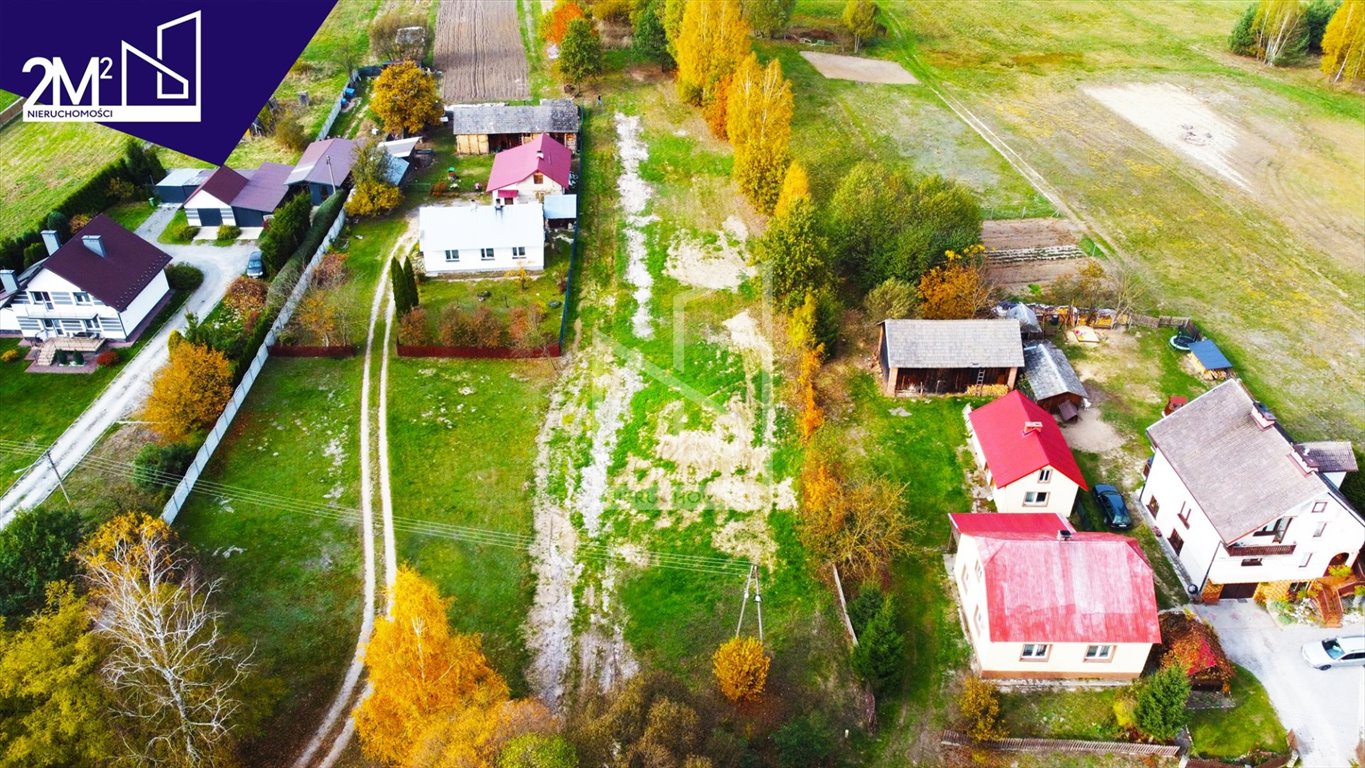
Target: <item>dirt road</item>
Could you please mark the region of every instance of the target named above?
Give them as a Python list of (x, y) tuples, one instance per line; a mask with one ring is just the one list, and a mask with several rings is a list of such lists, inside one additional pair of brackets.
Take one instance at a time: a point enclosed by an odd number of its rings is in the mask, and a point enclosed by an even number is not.
[(435, 68), (443, 72), (443, 99), (446, 104), (530, 99), (529, 72), (520, 29), (516, 2), (512, 0), (442, 0), (437, 17), (434, 60)]

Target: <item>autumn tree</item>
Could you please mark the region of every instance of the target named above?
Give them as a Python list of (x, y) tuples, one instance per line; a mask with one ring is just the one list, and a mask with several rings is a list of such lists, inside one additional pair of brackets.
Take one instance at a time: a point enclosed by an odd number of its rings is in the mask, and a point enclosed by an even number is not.
[(200, 577), (164, 520), (130, 512), (108, 521), (76, 552), (88, 585), (92, 604), (99, 617), (94, 631), (109, 644), (109, 655), (102, 669), (122, 724), (134, 735), (122, 741), (139, 765), (191, 768), (224, 764), (231, 751), (234, 727), (242, 710), (236, 691), (248, 673), (250, 655), (232, 645), (218, 627), (221, 614), (210, 606), (220, 584)]
[(444, 111), (437, 89), (434, 76), (421, 70), (416, 64), (409, 60), (386, 67), (373, 82), (370, 108), (380, 120), (387, 132), (406, 136), (410, 133), (417, 133), (440, 120)]
[(67, 766), (104, 764), (116, 750), (116, 740), (107, 720), (108, 698), (98, 679), (103, 656), (98, 640), (90, 632), (90, 614), (86, 598), (78, 596), (69, 582), (52, 582), (46, 592), (46, 607), (29, 617), (12, 631), (0, 632), (0, 741), (0, 768), (63, 768)]
[(732, 702), (741, 702), (757, 699), (763, 692), (771, 660), (764, 651), (763, 645), (756, 637), (734, 637), (722, 644), (715, 652), (712, 659), (713, 673), (721, 693)]
[(508, 687), (483, 655), (479, 635), (451, 633), (447, 616), (448, 601), (440, 596), (435, 585), (410, 568), (400, 567), (390, 593), (390, 616), (377, 621), (365, 653), (365, 664), (372, 690), (353, 715), (363, 751), (368, 758), (386, 765), (409, 765), (433, 728), (454, 729), (460, 734), (485, 727), (488, 711), (507, 700)]
[(346, 203), (346, 213), (358, 217), (384, 215), (402, 203), (402, 192), (389, 179), (392, 160), (388, 152), (376, 141), (370, 140), (356, 145), (354, 151), (354, 161), (351, 171), (353, 190)]
[(792, 204), (784, 215), (773, 218), (764, 234), (753, 242), (754, 262), (767, 269), (773, 294), (783, 308), (790, 308), (803, 299), (806, 293), (828, 285), (832, 276), (829, 261), (829, 245), (821, 230), (814, 205), (809, 199), (799, 199)]
[(772, 213), (781, 191), (787, 166), (790, 161), (789, 150), (793, 109), (792, 85), (782, 76), (780, 61), (772, 59), (765, 68), (760, 66), (756, 55), (750, 54), (733, 74), (728, 90), (726, 132), (734, 148), (733, 174), (743, 194), (756, 208), (765, 213)]
[(878, 30), (876, 19), (877, 8), (873, 0), (846, 0), (842, 15), (843, 26), (853, 40), (853, 50), (855, 54), (859, 53), (863, 43), (874, 36)]
[(543, 22), (542, 35), (545, 41), (551, 44), (559, 45), (567, 33), (569, 23), (574, 20), (586, 18), (586, 14), (580, 4), (574, 0), (557, 0)]
[(704, 718), (711, 712), (693, 707), (687, 687), (676, 681), (656, 674), (640, 674), (607, 695), (590, 699), (577, 708), (566, 732), (582, 759), (582, 766), (675, 766), (682, 768), (697, 765), (707, 735), (717, 729)]
[(994, 685), (972, 674), (964, 679), (962, 688), (957, 701), (959, 712), (967, 736), (975, 741), (990, 741), (1005, 738), (1008, 734), (1001, 720), (998, 694)]
[(205, 346), (185, 341), (170, 350), (169, 362), (155, 373), (143, 416), (164, 443), (179, 441), (192, 432), (209, 428), (219, 416), (232, 394), (232, 367), (223, 353)]
[(1322, 40), (1323, 55), (1320, 64), (1321, 71), (1332, 81), (1354, 83), (1365, 79), (1365, 0), (1344, 0), (1327, 25)]
[(795, 0), (741, 0), (741, 8), (745, 19), (754, 32), (762, 37), (771, 38), (778, 36), (786, 27), (795, 7)]
[(531, 733), (516, 737), (508, 741), (499, 754), (496, 768), (579, 768), (578, 758), (571, 744), (561, 736), (535, 733)]
[(247, 333), (251, 332), (265, 307), (269, 286), (266, 281), (239, 275), (229, 286), (223, 300), (224, 305), (235, 317)]
[(292, 105), (286, 105), (275, 118), (273, 137), (278, 143), (290, 150), (299, 151), (305, 148), (311, 139), (303, 123), (300, 109)]
[(888, 319), (902, 319), (911, 317), (918, 304), (918, 295), (916, 287), (905, 281), (893, 277), (884, 281), (872, 289), (863, 300), (869, 322), (878, 323)]
[(772, 213), (773, 217), (779, 217), (785, 214), (797, 199), (811, 199), (808, 176), (804, 166), (798, 161), (794, 161), (788, 164), (783, 179), (782, 186)]
[(674, 56), (678, 64), (677, 85), (680, 98), (695, 106), (704, 106), (716, 98), (717, 88), (722, 79), (733, 72), (750, 50), (749, 29), (742, 15), (738, 0), (688, 0), (684, 6), (676, 39)]
[(1306, 51), (1308, 40), (1308, 32), (1303, 16), (1303, 7), (1300, 0), (1261, 0), (1252, 21), (1252, 30), (1257, 58), (1268, 65), (1275, 66), (1290, 63), (1301, 58)]
[(299, 304), (291, 323), (296, 326), (315, 344), (321, 346), (330, 346), (349, 342), (349, 336), (343, 328), (343, 314), (330, 291), (313, 288), (306, 292)]
[(570, 20), (560, 48), (557, 65), (562, 76), (570, 83), (577, 84), (600, 73), (602, 69), (602, 50), (601, 43), (597, 30), (591, 21), (585, 18)]
[(824, 347), (821, 343), (802, 349), (798, 363), (797, 389), (799, 399), (800, 415), (798, 424), (803, 443), (808, 443), (824, 421), (824, 413), (818, 402), (815, 383), (815, 378), (819, 371), (824, 353)]
[(43, 607), (48, 583), (71, 578), (75, 573), (74, 562), (69, 558), (82, 538), (82, 526), (79, 514), (69, 508), (53, 506), (41, 506), (18, 512), (0, 532), (0, 617), (18, 618)]
[(828, 454), (828, 449), (820, 448), (808, 455), (802, 469), (802, 510), (797, 531), (803, 543), (819, 563), (834, 563), (847, 580), (866, 580), (872, 578), (896, 556), (909, 550), (914, 527), (905, 512), (902, 491), (885, 479), (853, 476), (840, 460)]
[(966, 319), (974, 317), (990, 306), (991, 290), (985, 271), (982, 256), (985, 249), (978, 245), (964, 250), (962, 254), (948, 250), (946, 263), (925, 273), (919, 282), (920, 314), (926, 319)]

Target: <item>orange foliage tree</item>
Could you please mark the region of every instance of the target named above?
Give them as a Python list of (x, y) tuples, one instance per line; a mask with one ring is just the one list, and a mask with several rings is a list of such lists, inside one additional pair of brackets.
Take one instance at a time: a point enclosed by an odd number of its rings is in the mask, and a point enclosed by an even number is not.
[(176, 442), (196, 430), (206, 429), (213, 424), (232, 395), (232, 372), (230, 363), (222, 353), (208, 347), (183, 341), (171, 348), (169, 363), (161, 368), (153, 378), (151, 392), (142, 416), (164, 442)]
[(808, 443), (816, 431), (824, 422), (824, 414), (817, 401), (814, 380), (819, 370), (823, 353), (823, 344), (803, 350), (799, 365), (798, 380), (798, 389), (801, 400), (801, 415), (799, 423), (802, 440)]
[(247, 332), (251, 331), (265, 306), (269, 286), (265, 281), (240, 275), (231, 283), (223, 300), (228, 309), (234, 314)]
[(915, 526), (905, 512), (902, 491), (883, 478), (855, 478), (842, 463), (819, 450), (810, 450), (802, 469), (802, 513), (798, 525), (798, 536), (819, 563), (835, 563), (846, 579), (854, 581), (872, 578), (896, 556), (910, 550)]
[(732, 702), (750, 701), (758, 698), (763, 692), (771, 660), (766, 654), (760, 641), (752, 637), (736, 637), (720, 645), (713, 656), (713, 672), (721, 693)]
[(982, 259), (984, 247), (980, 245), (972, 245), (961, 254), (950, 251), (946, 252), (946, 262), (924, 274), (919, 283), (922, 316), (926, 319), (965, 319), (974, 317), (990, 305), (991, 289), (985, 274)]
[(559, 45), (567, 32), (569, 23), (575, 19), (586, 18), (586, 14), (581, 6), (573, 0), (558, 0), (553, 7), (546, 19), (543, 34), (544, 39), (549, 43)]

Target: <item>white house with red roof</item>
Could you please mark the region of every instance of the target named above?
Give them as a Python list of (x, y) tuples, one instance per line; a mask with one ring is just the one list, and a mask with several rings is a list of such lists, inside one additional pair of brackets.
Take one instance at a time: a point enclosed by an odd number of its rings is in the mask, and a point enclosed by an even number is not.
[(1050, 512), (1065, 517), (1071, 513), (1077, 491), (1088, 487), (1059, 426), (1050, 414), (1016, 390), (986, 405), (967, 411), (968, 441), (979, 467), (983, 470), (997, 513)]
[(563, 194), (570, 184), (571, 150), (543, 132), (527, 143), (496, 153), (488, 183), (488, 192), (495, 198), (508, 203), (538, 201), (543, 201), (546, 196)]
[(959, 596), (962, 619), (975, 652), (977, 672), (985, 678), (1065, 679), (1132, 679), (1140, 676), (1153, 646), (1160, 641), (1153, 572), (1135, 539), (1117, 534), (1076, 532), (1056, 514), (983, 514), (950, 514), (958, 545), (952, 568)]

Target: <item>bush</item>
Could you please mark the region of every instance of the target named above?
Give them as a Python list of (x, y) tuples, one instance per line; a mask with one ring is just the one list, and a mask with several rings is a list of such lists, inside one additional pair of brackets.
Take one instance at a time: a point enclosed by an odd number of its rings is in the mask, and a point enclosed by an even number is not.
[(399, 318), (398, 331), (398, 343), (405, 345), (419, 346), (431, 343), (431, 337), (426, 308), (416, 307), (408, 311)]
[(771, 660), (766, 654), (760, 641), (752, 637), (736, 637), (720, 645), (713, 655), (713, 672), (721, 692), (729, 701), (738, 702), (757, 699), (763, 692)]
[(85, 362), (83, 353), (79, 351), (73, 351), (71, 354), (71, 361), (72, 365), (79, 366), (84, 365)]
[(0, 354), (0, 363), (9, 363), (17, 361), (21, 358), (21, 354), (18, 349), (11, 348), (7, 350), (2, 354)]
[(1157, 741), (1170, 742), (1187, 725), (1189, 716), (1186, 706), (1191, 691), (1189, 680), (1182, 670), (1174, 666), (1161, 669), (1139, 688), (1134, 717), (1138, 729)]
[(777, 748), (779, 764), (783, 768), (812, 768), (825, 765), (835, 751), (836, 744), (834, 734), (827, 724), (814, 715), (808, 715), (796, 719), (786, 724), (773, 735), (773, 740)]
[(179, 291), (192, 291), (196, 289), (202, 284), (204, 276), (201, 270), (191, 265), (183, 263), (174, 263), (167, 266), (166, 273), (170, 288)]
[(473, 330), (468, 316), (456, 306), (450, 305), (443, 309), (439, 319), (437, 337), (440, 344), (444, 346), (474, 346)]
[(449, 188), (449, 185), (445, 180), (434, 182), (431, 186), (429, 194), (433, 197), (437, 197), (444, 196), (447, 192)]
[(905, 665), (904, 652), (904, 640), (897, 627), (897, 612), (895, 602), (888, 595), (882, 601), (875, 614), (866, 622), (863, 630), (859, 635), (859, 644), (853, 649), (850, 661), (853, 671), (870, 684), (876, 693), (881, 693), (894, 687), (899, 681)]
[(109, 196), (120, 202), (131, 200), (138, 194), (137, 186), (123, 178), (115, 178), (110, 180), (108, 187), (108, 192)]
[(241, 236), (242, 232), (241, 227), (230, 225), (219, 226), (216, 236), (216, 241), (220, 243), (231, 242), (236, 240)]
[(48, 256), (47, 250), (45, 244), (41, 242), (29, 244), (23, 251), (23, 267), (26, 268), (40, 261)]
[(872, 289), (865, 298), (864, 304), (870, 322), (877, 323), (887, 319), (902, 319), (910, 317), (918, 302), (918, 294), (915, 286), (901, 279), (893, 277), (887, 279)]
[(1113, 710), (1116, 725), (1121, 732), (1120, 736), (1128, 731), (1135, 729), (1136, 725), (1135, 713), (1136, 703), (1130, 696), (1120, 696), (1114, 701)]
[(493, 313), (485, 306), (480, 306), (474, 312), (470, 322), (474, 345), (479, 347), (490, 348), (499, 347), (503, 342), (503, 330), (502, 325)]
[(120, 359), (120, 355), (117, 349), (105, 349), (98, 354), (96, 358), (96, 362), (99, 366), (108, 367), (117, 364)]
[(191, 225), (187, 223), (177, 224), (171, 231), (170, 236), (172, 240), (178, 243), (190, 243), (199, 232), (199, 227)]
[(178, 442), (162, 446), (154, 444), (145, 445), (134, 458), (133, 482), (140, 489), (146, 491), (155, 491), (164, 487), (169, 488), (179, 481), (184, 475), (194, 458), (196, 451), (187, 444)]
[(17, 617), (31, 613), (43, 605), (46, 586), (51, 581), (71, 578), (75, 573), (75, 565), (68, 555), (81, 543), (82, 527), (78, 512), (54, 506), (20, 511), (0, 532), (0, 617)]
[(993, 685), (973, 675), (966, 678), (957, 703), (966, 734), (975, 741), (986, 741), (1002, 739), (1008, 735), (1001, 722), (998, 695)]

